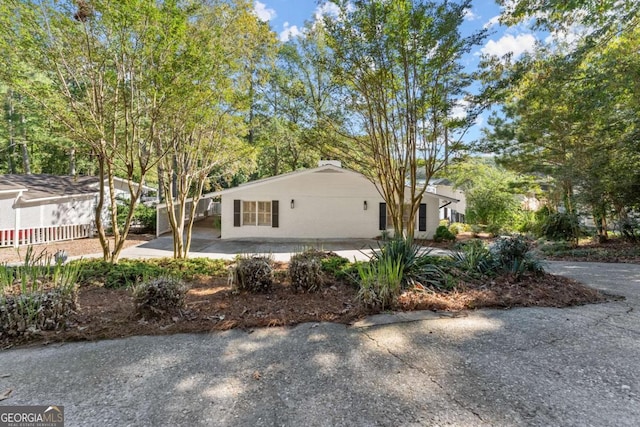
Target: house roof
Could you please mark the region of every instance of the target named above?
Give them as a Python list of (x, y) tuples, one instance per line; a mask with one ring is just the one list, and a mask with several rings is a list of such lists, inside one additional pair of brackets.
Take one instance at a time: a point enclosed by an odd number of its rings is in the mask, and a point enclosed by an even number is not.
[(45, 174), (12, 174), (0, 176), (0, 188), (5, 187), (18, 189), (25, 191), (20, 199), (29, 201), (53, 198), (70, 197), (95, 194), (96, 190), (91, 184), (96, 183), (99, 179), (96, 177), (85, 177), (61, 176)]
[[(283, 174), (265, 178), (258, 180), (247, 182), (235, 187), (214, 192), (207, 193), (202, 196), (203, 198), (216, 197), (233, 193), (246, 188), (256, 187), (271, 183), (276, 182), (298, 176), (314, 173), (346, 173), (355, 175), (367, 180), (369, 179), (358, 172), (341, 167), (336, 166), (329, 164), (328, 164), (314, 168), (303, 169)], [(453, 202), (457, 202), (460, 200), (457, 199), (441, 195), (430, 192), (426, 192), (425, 195), (430, 195), (445, 200)]]
[[(6, 175), (0, 175), (0, 194), (5, 193), (14, 193), (23, 192), (21, 200), (26, 201), (30, 201), (67, 198), (89, 196), (97, 194), (99, 190), (99, 178), (95, 176), (63, 176), (47, 174), (8, 174)], [(128, 181), (114, 176), (114, 180), (125, 183)], [(153, 190), (153, 187), (143, 186), (144, 190)]]

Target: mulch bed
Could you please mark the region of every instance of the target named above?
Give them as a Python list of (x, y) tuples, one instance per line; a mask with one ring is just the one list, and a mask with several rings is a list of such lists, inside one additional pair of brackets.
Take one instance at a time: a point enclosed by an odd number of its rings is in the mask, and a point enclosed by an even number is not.
[[(179, 315), (172, 315), (160, 320), (144, 319), (136, 315), (130, 289), (108, 289), (94, 285), (84, 286), (79, 290), (77, 311), (70, 317), (66, 330), (38, 332), (30, 337), (3, 341), (0, 346), (7, 348), (15, 345), (40, 344), (69, 341), (89, 341), (141, 335), (159, 335), (181, 333), (209, 332), (237, 328), (248, 330), (261, 327), (290, 326), (305, 322), (332, 322), (349, 324), (377, 311), (362, 307), (357, 300), (355, 286), (342, 282), (327, 283), (318, 293), (305, 293), (294, 290), (282, 274), (269, 293), (254, 294), (246, 292), (237, 293), (232, 290), (225, 277), (204, 277), (192, 283), (186, 298), (186, 306)], [(606, 301), (607, 296), (567, 278), (548, 274), (527, 276), (517, 280), (510, 276), (459, 283), (453, 291), (437, 292), (419, 287), (406, 292), (400, 297), (397, 309), (406, 311), (415, 310), (435, 310), (456, 311), (486, 307), (546, 306), (561, 307)]]
[(569, 250), (560, 254), (542, 254), (545, 259), (557, 261), (619, 263), (631, 263), (640, 264), (640, 247), (637, 243), (633, 243), (617, 238), (611, 239), (603, 243), (582, 243), (572, 250)]

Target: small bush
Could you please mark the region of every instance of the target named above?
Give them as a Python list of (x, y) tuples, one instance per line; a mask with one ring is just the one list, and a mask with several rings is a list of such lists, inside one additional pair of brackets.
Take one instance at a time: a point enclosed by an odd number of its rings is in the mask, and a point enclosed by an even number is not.
[(444, 225), (440, 225), (436, 230), (433, 240), (436, 242), (451, 241), (456, 241), (456, 236), (445, 226)]
[(492, 254), (486, 245), (480, 239), (473, 239), (459, 245), (457, 250), (452, 253), (453, 265), (466, 273), (472, 275), (491, 275), (495, 273), (496, 267), (496, 263)]
[(499, 268), (502, 272), (509, 273), (519, 276), (523, 273), (528, 272), (538, 273), (543, 271), (541, 264), (531, 255), (531, 244), (527, 239), (519, 235), (515, 236), (498, 238), (492, 245), (490, 249), (493, 254)]
[(245, 257), (238, 259), (237, 263), (231, 271), (231, 281), (234, 288), (240, 290), (245, 290), (251, 292), (265, 292), (269, 290), (273, 284), (274, 277), (273, 268), (273, 260), (269, 257), (253, 256), (255, 257)]
[[(142, 203), (137, 203), (134, 209), (134, 213), (132, 218), (130, 232), (135, 233), (155, 233), (156, 229), (156, 221), (157, 211), (155, 206), (148, 206)], [(118, 211), (117, 220), (119, 228), (122, 229), (128, 215), (129, 209), (129, 201), (118, 201)]]
[(580, 228), (578, 219), (576, 215), (572, 215), (565, 213), (554, 213), (547, 216), (541, 228), (542, 235), (550, 240), (564, 240), (568, 241), (572, 240), (577, 241), (580, 235)]
[(25, 335), (42, 330), (58, 330), (64, 326), (69, 315), (73, 313), (76, 306), (77, 290), (77, 280), (81, 266), (64, 264), (59, 257), (53, 265), (53, 257), (43, 251), (36, 255), (32, 247), (28, 247), (25, 257), (21, 265), (12, 267), (5, 265), (0, 266), (0, 337)]
[(333, 254), (331, 256), (321, 259), (322, 269), (324, 272), (338, 279), (344, 278), (345, 270), (348, 269), (349, 263), (349, 259)]
[(291, 258), (288, 268), (288, 272), (292, 285), (301, 290), (312, 292), (318, 291), (321, 287), (324, 281), (321, 258), (326, 254), (313, 250), (309, 250), (304, 252), (296, 254)]
[(485, 231), (491, 235), (493, 237), (500, 235), (502, 231), (502, 227), (500, 225), (496, 224), (490, 224), (485, 227)]
[(174, 278), (162, 277), (145, 281), (140, 283), (134, 287), (133, 292), (136, 312), (143, 317), (159, 317), (179, 313), (184, 306), (186, 292), (187, 288), (181, 280)]
[(373, 262), (358, 264), (358, 268), (360, 287), (358, 293), (358, 299), (366, 306), (372, 308), (378, 308), (382, 310), (395, 306), (401, 290), (402, 280), (402, 266), (400, 261), (391, 258), (387, 258), (378, 262)]
[(462, 232), (471, 231), (470, 225), (458, 222), (454, 222), (449, 226), (449, 230), (452, 234), (457, 235), (461, 233)]

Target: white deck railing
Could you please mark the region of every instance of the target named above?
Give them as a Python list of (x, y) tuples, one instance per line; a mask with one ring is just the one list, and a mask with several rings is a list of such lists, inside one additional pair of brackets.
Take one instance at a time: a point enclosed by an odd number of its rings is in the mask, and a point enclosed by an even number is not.
[(21, 229), (16, 232), (14, 229), (0, 229), (0, 247), (15, 247), (77, 239), (91, 237), (93, 233), (93, 224), (80, 224), (78, 225), (61, 225), (35, 228)]

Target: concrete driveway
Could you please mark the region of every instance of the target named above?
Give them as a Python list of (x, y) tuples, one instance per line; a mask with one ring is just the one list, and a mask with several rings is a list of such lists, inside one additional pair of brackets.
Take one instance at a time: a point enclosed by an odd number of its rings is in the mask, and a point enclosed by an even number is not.
[[(354, 327), (331, 324), (305, 324), (292, 328), (278, 328), (206, 334), (148, 337), (13, 350), (0, 353), (0, 391), (14, 389), (12, 396), (1, 404), (64, 404), (67, 426), (105, 425), (110, 426), (216, 425), (227, 426), (473, 426), (480, 425), (589, 426), (635, 426), (640, 424), (640, 265), (550, 263), (550, 270), (575, 277), (606, 291), (624, 295), (627, 299), (566, 309), (536, 308), (505, 310), (481, 310), (447, 318), (434, 313), (417, 313), (418, 321), (384, 324), (394, 317), (379, 316)], [(406, 320), (412, 316), (403, 315), (394, 320)]]

